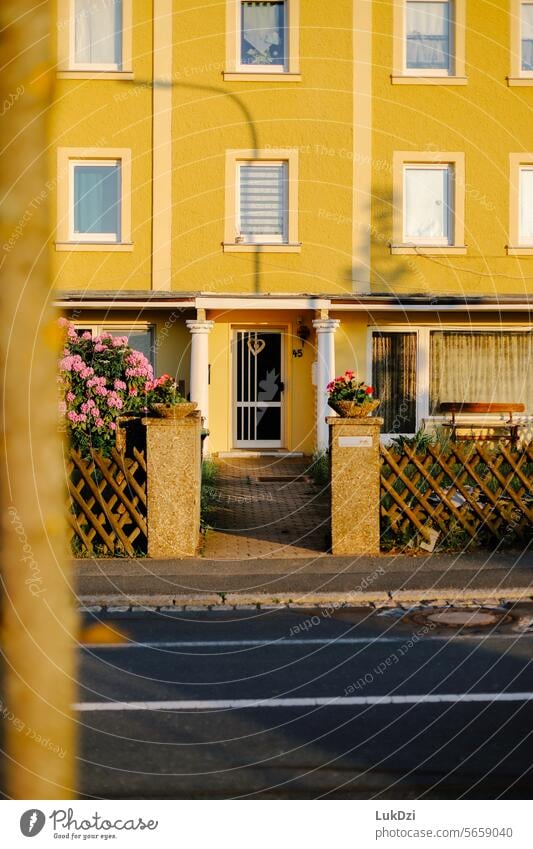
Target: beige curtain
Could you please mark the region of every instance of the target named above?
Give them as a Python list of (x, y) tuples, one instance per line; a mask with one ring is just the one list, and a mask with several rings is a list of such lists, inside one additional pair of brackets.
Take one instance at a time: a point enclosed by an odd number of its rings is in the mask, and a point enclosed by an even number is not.
[(378, 413), (384, 420), (383, 433), (414, 433), (416, 429), (416, 351), (417, 337), (415, 332), (405, 333), (401, 332), (377, 333), (373, 333), (373, 384), (376, 396), (381, 402)]
[(463, 332), (440, 331), (431, 333), (430, 413), (438, 414), (440, 402), (473, 402), (488, 403), (509, 402), (524, 403), (528, 412), (533, 412), (533, 335), (532, 331), (520, 332)]

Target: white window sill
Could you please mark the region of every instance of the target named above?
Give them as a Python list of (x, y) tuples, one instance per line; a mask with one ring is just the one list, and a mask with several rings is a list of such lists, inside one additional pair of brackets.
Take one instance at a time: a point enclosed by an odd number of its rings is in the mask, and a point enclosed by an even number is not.
[(303, 76), (298, 72), (266, 72), (250, 71), (246, 71), (227, 71), (223, 72), (223, 79), (226, 81), (231, 81), (276, 82), (300, 82)]
[(466, 85), (468, 81), (467, 77), (450, 75), (444, 76), (418, 75), (411, 75), (406, 74), (402, 75), (391, 75), (391, 81), (393, 84), (414, 85)]
[(224, 243), (222, 245), (224, 252), (275, 253), (301, 253), (301, 243), (264, 243), (260, 244), (254, 243)]
[(507, 255), (512, 256), (533, 256), (533, 246), (506, 246)]
[(57, 78), (60, 79), (97, 80), (133, 80), (134, 78), (133, 71), (104, 71), (82, 70), (65, 70), (57, 72)]
[(430, 245), (394, 244), (390, 246), (391, 254), (396, 255), (467, 255), (467, 246), (443, 245), (438, 245), (434, 246)]
[(92, 252), (96, 251), (117, 252), (131, 252), (134, 246), (132, 242), (55, 242), (56, 251), (65, 251)]
[(533, 86), (533, 76), (529, 77), (524, 76), (522, 77), (507, 77), (508, 86), (512, 87), (513, 86)]

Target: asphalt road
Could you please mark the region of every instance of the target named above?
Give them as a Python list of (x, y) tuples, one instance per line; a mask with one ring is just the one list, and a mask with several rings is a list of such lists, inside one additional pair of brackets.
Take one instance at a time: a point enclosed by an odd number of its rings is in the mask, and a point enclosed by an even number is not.
[(84, 797), (117, 798), (488, 798), (530, 798), (533, 787), (533, 629), (533, 605), (521, 604), (506, 621), (475, 628), (436, 626), (424, 616), (342, 609), (325, 616), (316, 610), (258, 610), (106, 614), (104, 621), (127, 639), (123, 644), (84, 645), (80, 653), (80, 691), (76, 708), (82, 742), (79, 761), (80, 790)]

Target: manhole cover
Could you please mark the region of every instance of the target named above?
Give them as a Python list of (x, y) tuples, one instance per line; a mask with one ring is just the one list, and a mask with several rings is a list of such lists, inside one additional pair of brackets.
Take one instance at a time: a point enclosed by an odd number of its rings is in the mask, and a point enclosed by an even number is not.
[(454, 608), (450, 607), (423, 611), (414, 611), (407, 617), (419, 624), (430, 623), (433, 627), (464, 628), (483, 628), (501, 624), (510, 616), (506, 610), (485, 608)]
[(480, 627), (489, 626), (498, 623), (503, 616), (497, 612), (477, 610), (447, 610), (431, 614), (426, 618), (437, 625), (441, 625), (453, 627)]

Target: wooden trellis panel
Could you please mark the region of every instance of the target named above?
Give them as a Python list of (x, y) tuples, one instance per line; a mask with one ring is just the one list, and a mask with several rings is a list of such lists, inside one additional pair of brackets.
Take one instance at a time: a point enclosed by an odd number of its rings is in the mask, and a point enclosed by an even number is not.
[(80, 550), (86, 553), (97, 553), (112, 556), (119, 554), (133, 555), (147, 553), (147, 521), (146, 462), (144, 453), (133, 448), (133, 457), (128, 457), (114, 449), (110, 458), (94, 452), (91, 460), (83, 459), (78, 452), (71, 449), (67, 458), (66, 468), (69, 496), (67, 513), (74, 550)]
[(407, 446), (397, 448), (381, 446), (381, 505), (382, 527), (399, 541), (418, 536), (430, 544), (435, 542), (436, 533), (443, 542), (453, 529), (460, 529), (462, 535), (480, 545), (489, 541), (525, 539), (533, 535), (533, 444), (520, 450), (500, 444), (497, 448), (489, 448), (486, 443), (453, 443), (444, 451), (430, 445), (422, 450)]

